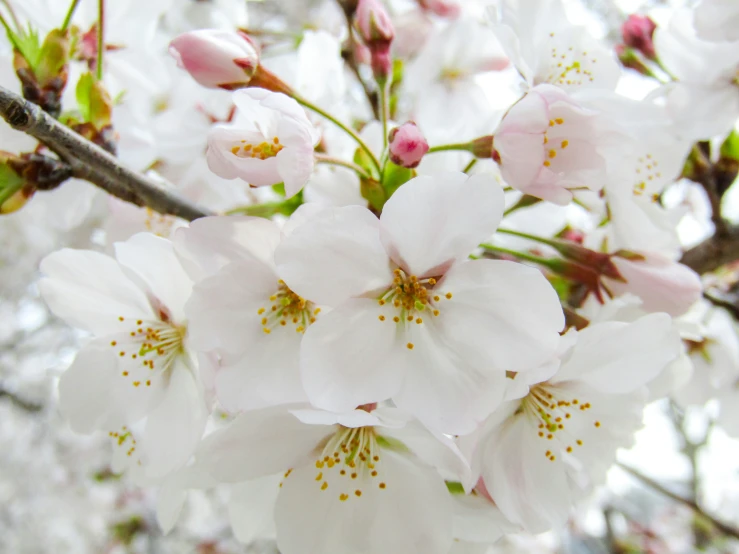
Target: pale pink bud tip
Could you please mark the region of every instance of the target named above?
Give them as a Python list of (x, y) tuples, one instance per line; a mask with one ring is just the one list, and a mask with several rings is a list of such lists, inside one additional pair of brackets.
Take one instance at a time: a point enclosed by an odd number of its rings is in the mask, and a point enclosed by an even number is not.
[(220, 88), (233, 89), (242, 87), (248, 84), (259, 64), (259, 53), (253, 42), (243, 33), (210, 29), (186, 32), (176, 37), (170, 44), (169, 51), (180, 67), (186, 70), (201, 85), (210, 88)]
[(383, 44), (387, 46), (394, 39), (394, 28), (391, 19), (381, 1), (377, 0), (360, 0), (355, 14), (357, 27), (364, 42), (371, 47)]
[(656, 55), (653, 40), (653, 36), (656, 26), (653, 20), (647, 16), (631, 14), (623, 24), (621, 30), (624, 43), (628, 46), (640, 52), (648, 59), (655, 59)]
[(438, 16), (450, 19), (454, 19), (458, 17), (461, 11), (460, 5), (456, 2), (448, 0), (418, 0), (419, 5), (422, 9), (433, 13)]
[(428, 143), (418, 127), (412, 122), (407, 122), (391, 131), (389, 135), (389, 156), (391, 161), (397, 165), (408, 168), (413, 168), (417, 167), (423, 157), (429, 149)]

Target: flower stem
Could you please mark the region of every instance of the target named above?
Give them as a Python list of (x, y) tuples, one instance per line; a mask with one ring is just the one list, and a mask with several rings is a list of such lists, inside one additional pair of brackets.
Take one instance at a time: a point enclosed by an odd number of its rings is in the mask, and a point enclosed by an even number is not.
[(336, 118), (324, 110), (295, 93), (294, 99), (300, 104), (327, 119), (343, 130), (356, 141), (359, 146), (367, 155), (370, 158), (378, 173), (381, 173), (381, 166), (379, 161), (369, 147), (353, 129)]
[(97, 52), (96, 73), (98, 81), (102, 80), (103, 74), (103, 55), (105, 47), (104, 44), (104, 22), (105, 0), (98, 0), (98, 17), (97, 40)]
[(478, 245), (485, 250), (509, 255), (517, 258), (523, 260), (547, 267), (551, 267), (552, 265), (551, 260), (545, 258), (522, 252), (517, 251), (487, 243), (483, 243)]
[(388, 145), (388, 122), (390, 118), (389, 113), (390, 109), (389, 102), (389, 91), (390, 81), (389, 79), (384, 83), (379, 83), (380, 99), (380, 108), (383, 136), (383, 149), (386, 149)]
[(470, 151), (471, 147), (470, 143), (452, 143), (454, 144), (449, 144), (434, 146), (429, 149), (427, 153), (431, 153), (445, 151)]
[(15, 26), (22, 35), (23, 32), (23, 28), (19, 21), (15, 12), (12, 6), (8, 0), (2, 0), (2, 2), (6, 7)]
[(510, 235), (519, 237), (536, 242), (549, 245), (555, 244), (552, 240), (544, 237), (533, 235), (527, 233), (514, 230), (510, 229), (498, 228), (496, 232)]
[[(518, 201), (518, 202), (506, 210), (505, 209), (504, 216), (508, 215), (521, 208), (524, 208), (535, 204), (541, 201), (540, 199), (529, 195), (523, 195)], [(504, 192), (512, 190), (511, 188), (505, 189), (504, 188)]]
[(469, 173), (472, 168), (476, 165), (478, 160), (477, 158), (473, 158), (465, 167), (463, 170), (464, 173)]
[(65, 31), (69, 26), (74, 13), (80, 2), (80, 0), (72, 0), (72, 1), (66, 15), (61, 27), (61, 31)]
[(336, 165), (345, 167), (350, 169), (354, 171), (361, 177), (366, 179), (370, 179), (371, 177), (364, 169), (357, 165), (353, 163), (337, 158), (325, 155), (319, 154), (315, 154), (315, 159), (317, 163)]

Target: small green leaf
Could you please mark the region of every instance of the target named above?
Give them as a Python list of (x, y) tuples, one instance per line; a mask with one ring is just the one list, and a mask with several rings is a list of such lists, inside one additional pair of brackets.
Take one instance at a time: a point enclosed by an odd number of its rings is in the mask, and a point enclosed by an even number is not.
[(66, 82), (66, 69), (70, 56), (70, 46), (69, 33), (58, 29), (54, 29), (47, 36), (42, 45), (35, 64), (30, 64), (38, 81), (42, 85), (46, 85), (56, 78), (63, 78)]
[(739, 161), (739, 135), (736, 131), (732, 130), (722, 144), (720, 150), (721, 158), (727, 158), (735, 161)]
[(111, 124), (112, 108), (112, 101), (110, 96), (102, 83), (95, 78), (92, 73), (88, 72), (80, 77), (75, 92), (78, 105), (83, 122), (91, 123), (97, 130), (101, 130)]
[(385, 167), (383, 179), (383, 186), (388, 199), (393, 195), (398, 188), (411, 179), (416, 176), (415, 170), (402, 167), (388, 161)]
[(380, 183), (373, 179), (360, 178), (360, 190), (362, 197), (366, 199), (372, 208), (379, 213), (387, 199), (385, 191)]

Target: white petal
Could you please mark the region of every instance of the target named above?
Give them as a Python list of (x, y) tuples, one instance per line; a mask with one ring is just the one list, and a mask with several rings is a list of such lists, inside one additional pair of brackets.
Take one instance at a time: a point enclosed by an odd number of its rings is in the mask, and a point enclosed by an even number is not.
[(508, 521), (498, 507), (487, 499), (476, 494), (466, 495), (456, 494), (451, 496), (454, 504), (454, 538), (471, 542), (492, 544), (497, 541), (505, 534), (517, 533), (523, 531), (520, 527)]
[[(396, 339), (397, 327), (387, 310), (379, 306), (377, 300), (363, 299), (352, 299), (325, 315), (307, 329), (301, 348), (301, 375), (306, 392), (312, 403), (317, 407), (337, 412), (352, 410), (359, 405), (388, 399), (398, 391), (404, 375), (405, 343)], [(385, 321), (378, 320), (381, 315)]]
[(71, 325), (85, 329), (99, 335), (109, 334), (120, 330), (120, 317), (136, 319), (140, 318), (151, 319), (155, 316), (146, 295), (124, 273), (116, 261), (105, 255), (90, 251), (64, 249), (48, 256), (41, 262), (40, 271), (47, 276), (41, 279), (39, 286), (42, 295), (52, 311)]
[(449, 300), (442, 300), (439, 306), (441, 314), (437, 319), (441, 327), (440, 332), (476, 367), (518, 371), (533, 368), (550, 360), (555, 353), (559, 340), (559, 332), (564, 326), (563, 312), (556, 292), (543, 275), (536, 269), (510, 261), (476, 260), (455, 265), (437, 286), (437, 290), (450, 292), (454, 296)]
[(295, 292), (316, 303), (335, 306), (343, 300), (389, 286), (393, 279), (388, 257), (380, 241), (379, 232), (380, 223), (370, 211), (357, 205), (338, 208), (327, 208), (296, 229), (284, 240), (275, 253), (278, 273)]
[(177, 229), (172, 240), (177, 253), (186, 269), (194, 280), (198, 281), (215, 273), (230, 262), (245, 259), (255, 259), (269, 266), (274, 265), (274, 252), (281, 239), (280, 231), (274, 222), (263, 218), (243, 216), (213, 216), (199, 219), (191, 223), (188, 228)]
[(408, 340), (415, 346), (407, 355), (408, 368), (401, 390), (392, 397), (398, 407), (411, 413), (432, 429), (449, 434), (468, 434), (502, 401), (505, 390), (505, 372), (485, 366), (471, 366), (461, 351), (467, 344), (457, 344), (444, 335), (436, 324), (439, 318), (420, 325), (410, 324), (408, 330)]
[(157, 520), (164, 534), (169, 533), (176, 524), (187, 497), (188, 490), (194, 488), (208, 488), (213, 487), (218, 483), (199, 465), (190, 465), (167, 477), (159, 489), (157, 496), (156, 514)]
[(282, 473), (280, 473), (237, 484), (233, 487), (228, 506), (229, 520), (235, 536), (241, 543), (250, 544), (257, 539), (274, 539), (275, 535), (274, 510), (281, 483), (284, 477)]
[(108, 346), (101, 341), (97, 341), (86, 346), (79, 351), (73, 363), (62, 375), (59, 382), (60, 410), (75, 431), (81, 433), (90, 433), (96, 430), (114, 430), (127, 422), (119, 412), (117, 405), (113, 402), (110, 394), (118, 367), (115, 355)]
[(299, 375), (299, 349), (302, 336), (293, 329), (277, 327), (271, 334), (267, 335), (260, 330), (260, 342), (256, 343), (241, 356), (233, 359), (229, 356), (225, 356), (215, 376), (216, 394), (223, 407), (231, 411), (251, 410), (276, 405), (308, 401)]
[(247, 412), (239, 416), (225, 428), (215, 432), (203, 440), (196, 455), (197, 461), (207, 467), (209, 472), (221, 482), (238, 482), (274, 474), (291, 468), (306, 460), (324, 438), (334, 433), (334, 427), (306, 425), (290, 413), (287, 407), (280, 406)]
[[(440, 476), (432, 469), (421, 465), (404, 456), (383, 450), (377, 467), (380, 474), (376, 479), (366, 475), (354, 480), (348, 478), (332, 480), (324, 490), (321, 481), (316, 481), (316, 467), (307, 465), (295, 469), (284, 481), (275, 510), (278, 548), (285, 554), (421, 554), (446, 554), (452, 542), (451, 523), (451, 505), (446, 487)], [(381, 490), (377, 482), (381, 477), (387, 486)], [(345, 501), (340, 500), (341, 493), (349, 496)], [(360, 490), (361, 496), (356, 495), (356, 490)]]
[(114, 245), (117, 259), (121, 265), (133, 271), (135, 275), (144, 283), (146, 290), (166, 307), (173, 323), (184, 323), (184, 304), (189, 297), (192, 289), (192, 281), (185, 272), (175, 254), (172, 243), (168, 240), (149, 233), (139, 233), (124, 242), (119, 242)]
[(491, 236), (503, 216), (504, 196), (501, 187), (490, 175), (476, 175), (468, 178), (464, 173), (449, 173), (436, 176), (423, 176), (414, 178), (403, 185), (385, 205), (381, 217), (382, 241), (387, 251), (396, 263), (416, 276), (438, 275), (454, 261), (465, 258), (482, 242)]
[(266, 338), (261, 322), (264, 315), (258, 314), (259, 308), (269, 309), (271, 303), (269, 299), (278, 289), (278, 278), (270, 267), (257, 260), (242, 259), (229, 264), (214, 275), (203, 280), (193, 287), (193, 292), (184, 310), (190, 321), (188, 327), (189, 338), (194, 348), (203, 351), (222, 349), (235, 354), (240, 354), (258, 347)]
[(680, 354), (680, 340), (672, 328), (672, 320), (666, 313), (647, 314), (633, 323), (607, 322), (590, 325), (578, 333), (578, 340), (569, 356), (551, 382), (555, 383), (574, 379), (588, 384), (597, 390), (612, 394), (621, 394), (633, 391), (647, 383), (659, 374), (668, 363)]
[(484, 449), (483, 474), (486, 486), (491, 496), (505, 516), (512, 522), (523, 526), (527, 531), (536, 533), (548, 530), (553, 526), (563, 525), (567, 518), (572, 501), (566, 473), (562, 460), (550, 461), (545, 455), (546, 445), (539, 441), (536, 430), (529, 423), (525, 415), (521, 414), (506, 422), (491, 436), (487, 438)]
[(148, 418), (142, 446), (147, 475), (151, 477), (161, 477), (177, 469), (185, 464), (195, 449), (203, 433), (208, 412), (199, 388), (191, 371), (183, 363), (175, 363), (171, 370), (171, 376), (164, 396), (161, 402)]
[(312, 409), (300, 409), (298, 410), (291, 410), (291, 413), (301, 421), (313, 425), (334, 425), (338, 424), (347, 427), (354, 428), (381, 425), (381, 422), (374, 412), (372, 413), (359, 409), (344, 413), (336, 413)]

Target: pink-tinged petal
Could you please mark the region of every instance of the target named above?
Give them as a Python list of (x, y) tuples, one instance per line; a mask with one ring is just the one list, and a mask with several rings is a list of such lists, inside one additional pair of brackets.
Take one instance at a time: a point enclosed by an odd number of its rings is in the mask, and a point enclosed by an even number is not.
[(230, 411), (252, 410), (282, 404), (301, 402), (308, 402), (303, 388), (299, 372), (299, 349), (302, 336), (292, 328), (288, 329), (279, 327), (268, 335), (259, 330), (261, 334), (260, 341), (245, 349), (240, 357), (224, 356), (215, 378), (216, 395), (224, 408)]
[(419, 324), (410, 324), (406, 335), (413, 348), (407, 355), (406, 363), (408, 367), (402, 387), (392, 398), (398, 407), (411, 413), (427, 426), (443, 433), (464, 435), (471, 432), (501, 403), (505, 390), (505, 373), (493, 368), (470, 365), (462, 351), (465, 345), (459, 345), (444, 335), (436, 319)]
[(504, 515), (513, 523), (520, 525), (530, 532), (538, 533), (565, 524), (573, 500), (564, 463), (559, 459), (552, 461), (544, 455), (545, 445), (540, 442), (536, 429), (532, 427), (525, 414), (519, 414), (506, 421), (491, 435), (487, 437), (483, 447), (483, 475), (487, 490)]
[(270, 267), (274, 267), (274, 252), (281, 239), (280, 230), (274, 222), (263, 218), (244, 216), (214, 216), (199, 219), (190, 223), (189, 227), (178, 229), (175, 233), (172, 241), (184, 267), (195, 281), (199, 281), (208, 275), (212, 275), (231, 262), (244, 259), (250, 260), (255, 259)]
[[(184, 309), (189, 319), (188, 339), (195, 349), (203, 351), (222, 349), (234, 354), (239, 354), (260, 346), (268, 337), (264, 331), (262, 323), (264, 315), (258, 312), (269, 310), (272, 303), (269, 298), (278, 290), (278, 280), (271, 268), (256, 260), (243, 259), (229, 264), (218, 273), (205, 279), (193, 287), (193, 292)], [(295, 333), (293, 326), (290, 331)]]
[(455, 261), (465, 258), (482, 242), (492, 235), (501, 219), (504, 207), (504, 196), (501, 188), (494, 179), (486, 175), (467, 176), (463, 173), (449, 173), (436, 176), (416, 177), (402, 186), (385, 205), (381, 218), (381, 239), (388, 253), (397, 264), (418, 277), (439, 275)]
[(645, 315), (633, 323), (607, 322), (590, 325), (578, 333), (577, 341), (570, 354), (563, 363), (560, 370), (550, 382), (554, 383), (570, 380), (578, 380), (604, 393), (621, 394), (631, 392), (644, 385), (657, 376), (671, 360), (675, 359), (680, 353), (680, 338), (673, 330), (671, 317), (664, 313)]
[(404, 376), (407, 351), (405, 341), (397, 338), (397, 328), (388, 310), (379, 306), (376, 300), (366, 299), (351, 299), (325, 315), (310, 327), (305, 335), (301, 349), (301, 373), (305, 389), (312, 404), (320, 408), (336, 412), (345, 412), (363, 404), (385, 400), (397, 393)]
[[(356, 479), (326, 479), (327, 487), (322, 490), (322, 482), (315, 480), (317, 469), (312, 465), (295, 468), (284, 481), (275, 508), (278, 547), (283, 554), (345, 554), (349, 552), (360, 552), (364, 554), (447, 554), (452, 541), (451, 516), (451, 504), (446, 486), (436, 471), (409, 458), (383, 449), (380, 454), (381, 461), (376, 464), (379, 475), (374, 479), (365, 471)], [(378, 479), (386, 485), (380, 489)]]
[(525, 134), (511, 134), (509, 135), (496, 136), (495, 148), (500, 156), (501, 173), (505, 181), (511, 186), (521, 191), (528, 192), (529, 188), (537, 181), (545, 159), (545, 155), (541, 135)]
[(109, 334), (120, 330), (120, 317), (135, 319), (141, 318), (152, 319), (154, 315), (146, 294), (126, 276), (117, 262), (108, 256), (90, 251), (64, 249), (47, 256), (41, 263), (40, 270), (46, 276), (39, 282), (39, 288), (44, 299), (54, 314), (63, 319), (69, 324), (89, 331), (99, 335)]
[(549, 123), (548, 110), (548, 106), (544, 96), (535, 92), (536, 93), (526, 95), (511, 107), (503, 118), (495, 135), (496, 139), (496, 150), (498, 137), (510, 134), (521, 134), (534, 135), (540, 137), (546, 131)]
[(196, 455), (197, 463), (204, 465), (210, 473), (221, 482), (239, 482), (269, 475), (295, 467), (303, 462), (310, 462), (310, 455), (325, 438), (336, 431), (333, 427), (305, 425), (290, 413), (288, 407), (280, 406), (247, 412), (239, 416), (225, 428), (217, 431), (208, 436), (201, 442)]
[(659, 254), (648, 253), (645, 260), (632, 261), (618, 256), (613, 256), (612, 261), (627, 283), (610, 281), (607, 286), (617, 294), (628, 292), (638, 295), (643, 301), (644, 310), (658, 312), (663, 311), (677, 317), (688, 311), (691, 306), (701, 298), (702, 284), (699, 275), (687, 266), (673, 261)]
[(176, 362), (171, 369), (171, 374), (162, 401), (148, 417), (142, 445), (142, 459), (148, 476), (152, 478), (160, 478), (176, 470), (186, 463), (195, 449), (203, 433), (208, 413), (201, 391), (191, 370), (182, 362)]
[(235, 485), (232, 490), (228, 505), (228, 517), (235, 536), (242, 544), (250, 544), (259, 539), (274, 539), (275, 533), (274, 510), (280, 488), (280, 484), (284, 477), (283, 473), (259, 478)]
[(116, 257), (122, 267), (132, 270), (135, 279), (142, 283), (152, 298), (152, 304), (159, 314), (164, 314), (173, 324), (182, 324), (184, 320), (184, 306), (192, 290), (192, 281), (183, 268), (175, 253), (172, 243), (168, 240), (149, 233), (139, 233), (124, 242), (114, 243)]
[(358, 296), (387, 287), (392, 283), (393, 277), (388, 257), (380, 241), (380, 221), (368, 210), (357, 205), (338, 208), (328, 208), (295, 229), (291, 235), (285, 238), (275, 253), (278, 273), (291, 289), (303, 297), (321, 305), (335, 306), (347, 298)]
[(559, 332), (564, 326), (564, 317), (558, 297), (551, 285), (538, 270), (522, 264), (507, 261), (487, 260), (474, 260), (455, 265), (435, 289), (451, 292), (452, 298), (439, 303), (440, 316), (436, 319), (440, 326), (440, 334), (461, 353), (470, 365), (477, 368), (518, 371), (535, 368), (553, 358), (559, 342)]
[(114, 386), (115, 377), (118, 372), (118, 367), (115, 355), (104, 341), (95, 341), (82, 348), (76, 356), (72, 364), (62, 375), (59, 382), (59, 401), (62, 414), (74, 431), (87, 434), (97, 430), (110, 430), (119, 428), (127, 422), (111, 398), (111, 390)]

